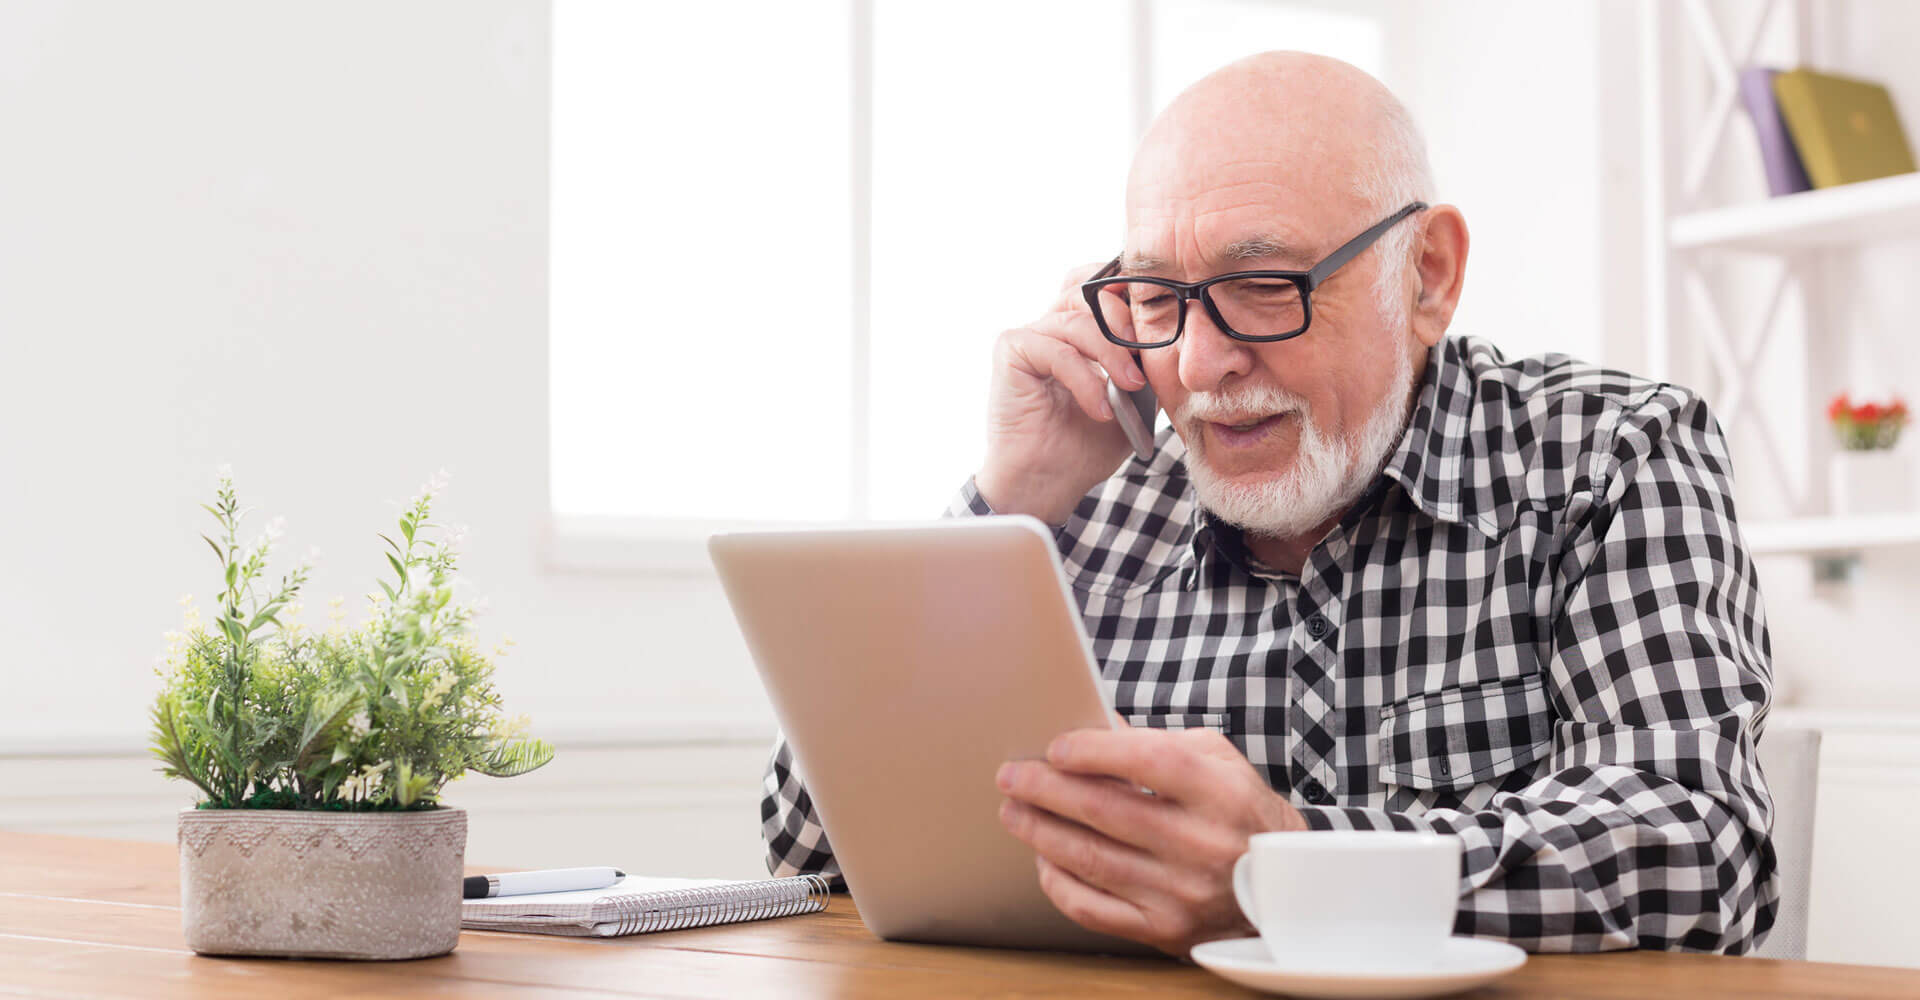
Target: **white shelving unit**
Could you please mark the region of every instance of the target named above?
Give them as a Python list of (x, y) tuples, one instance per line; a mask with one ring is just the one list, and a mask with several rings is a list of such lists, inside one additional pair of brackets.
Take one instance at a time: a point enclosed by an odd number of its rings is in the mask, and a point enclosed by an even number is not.
[[(1849, 291), (1840, 266), (1855, 251), (1888, 240), (1920, 238), (1920, 177), (1908, 175), (1730, 205), (1725, 190), (1751, 187), (1759, 172), (1756, 144), (1737, 90), (1737, 67), (1755, 62), (1823, 66), (1809, 30), (1842, 38), (1852, 11), (1829, 2), (1642, 0), (1644, 241), (1645, 339), (1651, 373), (1704, 389), (1736, 448), (1761, 447), (1765, 462), (1740, 463), (1740, 530), (1750, 554), (1783, 563), (1761, 570), (1774, 630), (1775, 712), (1769, 725), (1814, 728), (1822, 732), (1807, 944), (1810, 960), (1914, 964), (1913, 934), (1905, 916), (1920, 884), (1899, 861), (1920, 828), (1920, 771), (1920, 717), (1899, 607), (1906, 596), (1855, 584), (1868, 579), (1882, 589), (1891, 573), (1855, 573), (1864, 554), (1920, 554), (1920, 512), (1833, 517), (1824, 487), (1824, 403), (1853, 374), (1841, 366), (1869, 352), (1842, 340), (1840, 297)], [(1777, 499), (1765, 493), (1778, 473)]]
[(1920, 514), (1876, 514), (1839, 517), (1819, 516), (1755, 522), (1741, 528), (1749, 552), (1755, 555), (1791, 554), (1840, 555), (1889, 546), (1920, 544)]
[(1673, 217), (1668, 227), (1668, 245), (1676, 251), (1731, 250), (1763, 253), (1788, 253), (1819, 247), (1856, 245), (1876, 240), (1920, 237), (1920, 174), (1908, 174), (1768, 199), (1764, 201), (1690, 213)]
[[(1920, 544), (1920, 514), (1834, 516), (1826, 513), (1818, 489), (1801, 495), (1787, 483), (1787, 470), (1816, 456), (1785, 453), (1769, 412), (1749, 406), (1762, 352), (1772, 335), (1786, 288), (1799, 284), (1804, 302), (1818, 292), (1804, 272), (1823, 250), (1854, 248), (1885, 240), (1920, 238), (1920, 175), (1910, 174), (1720, 207), (1698, 208), (1710, 169), (1730, 142), (1735, 156), (1755, 157), (1750, 130), (1735, 121), (1746, 114), (1738, 95), (1738, 69), (1752, 62), (1772, 18), (1789, 15), (1799, 63), (1815, 64), (1811, 42), (1812, 4), (1807, 0), (1738, 6), (1737, 13), (1754, 17), (1753, 23), (1724, 24), (1705, 0), (1641, 0), (1643, 103), (1647, 313), (1646, 335), (1650, 369), (1657, 377), (1672, 378), (1677, 339), (1701, 345), (1721, 387), (1714, 409), (1730, 434), (1736, 421), (1750, 420), (1789, 496), (1798, 496), (1793, 516), (1745, 523), (1743, 533), (1754, 554), (1805, 554), (1831, 568), (1833, 558), (1891, 546)], [(1702, 275), (1701, 263), (1717, 253), (1773, 258), (1777, 263), (1775, 286), (1757, 324), (1743, 337), (1728, 329), (1725, 310)], [(1710, 79), (1713, 92), (1704, 119), (1685, 116), (1671, 90), (1668, 36), (1682, 33)], [(1737, 46), (1726, 37), (1737, 28)]]

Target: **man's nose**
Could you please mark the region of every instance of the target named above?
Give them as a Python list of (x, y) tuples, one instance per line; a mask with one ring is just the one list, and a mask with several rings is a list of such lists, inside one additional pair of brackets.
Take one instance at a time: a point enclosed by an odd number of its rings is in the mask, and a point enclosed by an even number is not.
[(1250, 345), (1227, 336), (1212, 319), (1204, 305), (1196, 301), (1190, 304), (1183, 332), (1174, 349), (1178, 351), (1178, 373), (1183, 386), (1189, 392), (1216, 392), (1229, 377), (1246, 375), (1250, 372), (1253, 358)]

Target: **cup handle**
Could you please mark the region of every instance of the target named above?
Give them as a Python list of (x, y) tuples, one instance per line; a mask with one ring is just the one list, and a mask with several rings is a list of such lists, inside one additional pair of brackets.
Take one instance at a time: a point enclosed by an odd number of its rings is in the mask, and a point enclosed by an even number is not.
[(1258, 932), (1260, 928), (1260, 920), (1255, 909), (1251, 887), (1251, 864), (1254, 854), (1250, 851), (1241, 856), (1234, 864), (1232, 879), (1233, 891), (1237, 904)]

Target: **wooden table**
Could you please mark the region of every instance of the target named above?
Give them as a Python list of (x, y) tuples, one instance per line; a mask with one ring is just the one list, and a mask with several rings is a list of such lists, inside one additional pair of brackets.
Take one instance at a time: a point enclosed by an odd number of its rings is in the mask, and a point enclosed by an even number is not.
[[(1157, 997), (1249, 997), (1254, 995), (1200, 969), (1168, 960), (1120, 959), (879, 942), (864, 928), (847, 896), (836, 897), (825, 914), (622, 938), (589, 940), (487, 932), (465, 932), (455, 953), (440, 958), (381, 963), (199, 957), (185, 947), (180, 924), (176, 850), (173, 845), (0, 832), (0, 995), (55, 997), (269, 997), (273, 1000), (335, 996), (694, 997), (836, 997), (1153, 995)], [(1587, 956), (1533, 956), (1520, 971), (1469, 997), (1785, 997), (1920, 997), (1920, 970), (1664, 953), (1627, 952)]]

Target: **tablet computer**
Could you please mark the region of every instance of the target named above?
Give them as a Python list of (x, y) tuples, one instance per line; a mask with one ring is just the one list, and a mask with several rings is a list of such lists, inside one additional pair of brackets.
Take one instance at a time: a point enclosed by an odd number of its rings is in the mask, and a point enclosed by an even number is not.
[(1145, 945), (1088, 931), (1061, 914), (1039, 887), (1033, 851), (1001, 826), (995, 774), (1005, 760), (1043, 758), (1048, 743), (1063, 731), (1114, 726), (1077, 604), (1069, 591), (1051, 533), (1039, 520), (1023, 516), (994, 516), (905, 525), (717, 534), (708, 542), (711, 556), (845, 880), (869, 929), (882, 939), (1135, 954), (1152, 952)]

